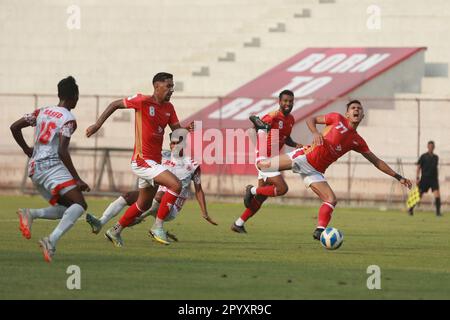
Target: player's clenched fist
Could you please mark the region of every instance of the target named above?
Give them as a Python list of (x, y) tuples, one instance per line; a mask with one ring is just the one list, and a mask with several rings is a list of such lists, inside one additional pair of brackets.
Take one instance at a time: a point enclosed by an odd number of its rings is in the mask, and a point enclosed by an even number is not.
[(195, 125), (193, 120), (186, 128), (189, 132), (193, 132), (195, 129)]
[(88, 138), (97, 132), (100, 128), (101, 127), (96, 124), (94, 124), (90, 126), (86, 129), (86, 135)]
[(400, 181), (401, 184), (407, 187), (409, 188), (407, 189), (411, 189), (412, 185), (411, 181), (408, 179), (404, 178), (403, 177)]

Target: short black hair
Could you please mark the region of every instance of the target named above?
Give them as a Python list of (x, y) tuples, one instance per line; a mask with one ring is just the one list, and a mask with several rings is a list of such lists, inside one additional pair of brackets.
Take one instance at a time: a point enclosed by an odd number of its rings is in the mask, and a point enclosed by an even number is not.
[(168, 79), (173, 79), (173, 75), (169, 73), (163, 72), (158, 72), (153, 78), (153, 79), (152, 83), (154, 84), (156, 82), (163, 82)]
[(294, 97), (294, 93), (290, 90), (282, 90), (284, 91), (280, 92), (279, 97), (280, 100), (283, 95), (287, 95), (293, 97)]
[(346, 104), (347, 108), (347, 112), (351, 104), (356, 103), (362, 106), (362, 103), (358, 100), (355, 99), (350, 101)]
[(430, 140), (428, 143), (428, 144), (432, 144), (434, 146), (435, 145), (434, 141)]
[(78, 96), (79, 93), (78, 86), (74, 77), (70, 76), (69, 76), (59, 81), (58, 86), (58, 95), (59, 99), (64, 100), (68, 100), (73, 99)]

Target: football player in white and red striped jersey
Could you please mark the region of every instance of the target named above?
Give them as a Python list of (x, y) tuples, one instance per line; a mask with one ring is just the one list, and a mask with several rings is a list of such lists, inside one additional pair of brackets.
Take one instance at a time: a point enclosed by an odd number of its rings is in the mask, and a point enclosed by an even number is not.
[[(39, 209), (19, 209), (18, 213), (21, 232), (25, 238), (31, 239), (31, 226), (34, 219), (61, 219), (60, 223), (48, 237), (42, 238), (39, 242), (44, 254), (44, 258), (47, 262), (51, 261), (56, 249), (56, 243), (64, 233), (68, 231), (87, 208), (87, 206), (81, 191), (89, 191), (89, 187), (79, 176), (72, 162), (68, 149), (71, 137), (77, 127), (75, 118), (70, 110), (74, 109), (77, 103), (79, 94), (78, 87), (74, 78), (70, 76), (58, 82), (58, 96), (60, 100), (57, 105), (44, 107), (24, 116), (11, 125), (11, 130), (16, 141), (29, 158), (28, 174), (36, 188), (41, 194), (52, 206), (47, 208)], [(35, 139), (33, 148), (29, 147), (23, 137), (21, 130), (30, 126), (35, 127)]]

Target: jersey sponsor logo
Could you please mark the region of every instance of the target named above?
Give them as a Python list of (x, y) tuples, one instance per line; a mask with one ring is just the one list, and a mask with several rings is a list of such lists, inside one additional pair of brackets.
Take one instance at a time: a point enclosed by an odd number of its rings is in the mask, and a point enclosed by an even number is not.
[(130, 96), (128, 97), (127, 100), (131, 100), (137, 97), (138, 95), (139, 94), (134, 94), (136, 95)]
[(341, 121), (339, 121), (339, 124), (334, 128), (337, 129), (339, 133), (343, 134), (348, 131), (348, 127), (347, 129)]

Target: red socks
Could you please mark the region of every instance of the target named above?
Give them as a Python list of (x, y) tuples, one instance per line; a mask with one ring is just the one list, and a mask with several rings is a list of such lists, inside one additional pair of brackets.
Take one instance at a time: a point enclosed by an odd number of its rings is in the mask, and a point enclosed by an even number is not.
[(140, 210), (136, 203), (134, 203), (129, 207), (119, 221), (119, 223), (122, 227), (126, 227), (130, 225), (135, 219), (137, 217), (144, 211)]
[(271, 197), (275, 197), (276, 196), (275, 185), (266, 185), (268, 186), (257, 187), (256, 190), (256, 194), (258, 195), (262, 195)]
[(159, 208), (157, 214), (157, 218), (164, 220), (170, 211), (170, 210), (175, 203), (177, 199), (179, 196), (178, 194), (170, 190), (167, 190), (161, 200)]
[(261, 205), (255, 198), (253, 198), (251, 204), (251, 208), (247, 208), (243, 213), (240, 218), (244, 221), (246, 221), (251, 217), (260, 209)]
[(320, 228), (326, 228), (328, 225), (331, 219), (332, 213), (335, 207), (331, 204), (327, 202), (323, 202), (323, 203), (319, 209), (318, 219), (318, 223), (317, 227)]

